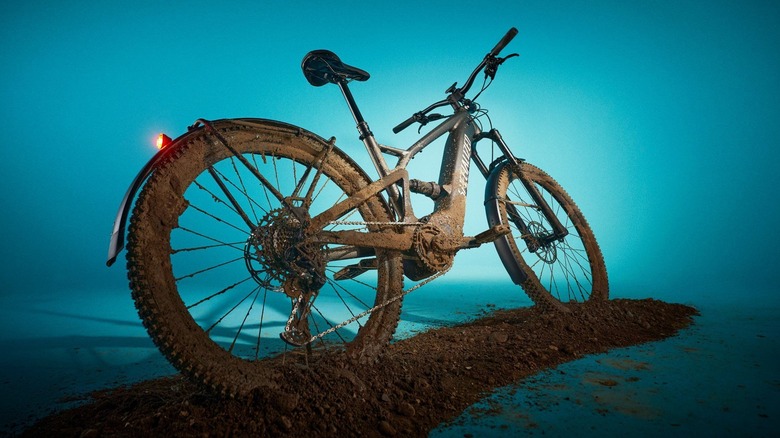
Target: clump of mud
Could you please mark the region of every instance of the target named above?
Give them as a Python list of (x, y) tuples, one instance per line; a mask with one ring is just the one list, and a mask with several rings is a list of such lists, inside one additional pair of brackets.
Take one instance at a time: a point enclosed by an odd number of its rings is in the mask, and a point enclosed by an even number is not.
[(690, 324), (697, 311), (691, 307), (649, 300), (614, 300), (596, 303), (570, 305), (571, 313), (543, 313), (533, 308), (498, 311), (478, 320), (456, 326), (436, 329), (391, 344), (381, 361), (369, 366), (352, 364), (339, 354), (324, 356), (306, 366), (297, 361), (269, 362), (284, 376), (276, 388), (257, 393), (251, 401), (226, 399), (199, 388), (180, 376), (162, 378), (124, 387), (94, 392), (88, 404), (45, 418), (26, 431), (23, 436), (308, 436), (424, 436), (439, 424), (455, 418), (466, 408), (497, 387), (508, 385), (547, 368), (587, 355), (669, 337)]

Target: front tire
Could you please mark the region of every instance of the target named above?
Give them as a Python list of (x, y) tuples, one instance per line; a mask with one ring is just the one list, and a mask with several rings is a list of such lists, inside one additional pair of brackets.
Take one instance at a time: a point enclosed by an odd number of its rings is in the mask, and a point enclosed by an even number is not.
[[(486, 205), (490, 225), (502, 224), (510, 227), (511, 232), (495, 241), (495, 245), (503, 263), (515, 282), (519, 284), (535, 304), (545, 309), (565, 310), (564, 303), (609, 299), (608, 279), (602, 253), (591, 229), (580, 210), (565, 190), (549, 175), (533, 165), (523, 162), (516, 170), (508, 163), (504, 163), (495, 168), (487, 186), (488, 201)], [(532, 198), (523, 183), (523, 179), (536, 188), (568, 233), (564, 238), (550, 242), (535, 248), (533, 242), (541, 241), (551, 233), (552, 227)]]

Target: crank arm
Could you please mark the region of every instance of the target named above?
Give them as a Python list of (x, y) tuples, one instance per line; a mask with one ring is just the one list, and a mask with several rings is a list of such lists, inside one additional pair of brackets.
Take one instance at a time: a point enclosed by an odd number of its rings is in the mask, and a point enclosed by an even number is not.
[(478, 247), (485, 243), (493, 242), (500, 237), (510, 233), (511, 229), (506, 225), (502, 224), (498, 224), (489, 229), (478, 234), (472, 237), (464, 237), (460, 249), (474, 248)]

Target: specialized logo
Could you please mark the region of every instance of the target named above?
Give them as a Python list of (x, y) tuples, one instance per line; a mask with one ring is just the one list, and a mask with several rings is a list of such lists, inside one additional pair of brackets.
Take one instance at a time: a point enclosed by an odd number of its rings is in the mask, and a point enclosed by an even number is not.
[(464, 135), (464, 146), (462, 149), (462, 154), (460, 164), (460, 171), (458, 181), (457, 193), (460, 195), (465, 196), (467, 192), (467, 185), (470, 167), (470, 162), (471, 148), (472, 144), (469, 135)]

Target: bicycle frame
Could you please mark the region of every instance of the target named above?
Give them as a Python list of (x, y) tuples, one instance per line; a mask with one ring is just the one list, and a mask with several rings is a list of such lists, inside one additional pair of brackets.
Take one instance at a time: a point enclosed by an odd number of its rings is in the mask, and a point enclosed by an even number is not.
[[(336, 220), (367, 199), (386, 191), (397, 221), (408, 224), (418, 223), (410, 202), (411, 188), (409, 175), (405, 168), (417, 154), (447, 133), (437, 186), (447, 195), (435, 198), (433, 212), (426, 217), (426, 222), (436, 224), (448, 235), (447, 243), (438, 243), (439, 249), (452, 252), (466, 248), (472, 248), (494, 240), (509, 231), (506, 227), (495, 226), (473, 237), (463, 237), (470, 164), (472, 159), (486, 180), (498, 163), (505, 161), (517, 168), (519, 161), (512, 153), (496, 128), (484, 134), (474, 122), (467, 108), (457, 102), (450, 102), (456, 111), (407, 149), (400, 149), (379, 144), (363, 118), (345, 80), (338, 84), (357, 124), (357, 129), (380, 179), (360, 190), (352, 196), (313, 218), (310, 223), (310, 230), (320, 230), (328, 223)], [(413, 229), (407, 227), (400, 230), (376, 231), (367, 233), (348, 231), (319, 232), (319, 241), (357, 247), (366, 246), (396, 250), (408, 250), (412, 248)], [(566, 236), (567, 232), (537, 190), (528, 183), (527, 189), (553, 227), (552, 241)], [(498, 145), (501, 156), (487, 166), (476, 151), (476, 142), (488, 138)], [(528, 228), (516, 213), (513, 205), (508, 204), (511, 219), (522, 231)], [(390, 170), (383, 153), (396, 156), (399, 160), (394, 168)], [(538, 243), (529, 241), (529, 249), (535, 251)]]
[[(435, 200), (434, 211), (427, 219), (443, 226), (451, 237), (462, 237), (470, 163), (472, 154), (472, 140), (478, 131), (466, 109), (462, 107), (456, 109), (455, 113), (425, 135), (406, 150), (389, 147), (378, 144), (359, 110), (345, 81), (339, 81), (338, 85), (344, 96), (357, 125), (358, 132), (379, 175), (380, 179), (359, 191), (354, 195), (313, 218), (310, 223), (310, 230), (321, 230), (326, 223), (337, 219), (370, 197), (386, 191), (397, 221), (405, 223), (416, 223), (419, 219), (414, 215), (410, 200), (411, 191), (409, 175), (405, 168), (416, 155), (436, 140), (449, 132), (441, 165), (438, 186), (448, 194)], [(364, 246), (370, 242), (371, 246), (388, 249), (407, 250), (412, 248), (412, 233), (403, 229), (401, 234), (393, 231), (362, 233), (350, 231), (319, 232), (322, 243), (335, 243), (358, 246)], [(399, 157), (395, 168), (390, 169), (382, 153), (387, 153)], [(458, 242), (459, 247), (468, 242)]]

